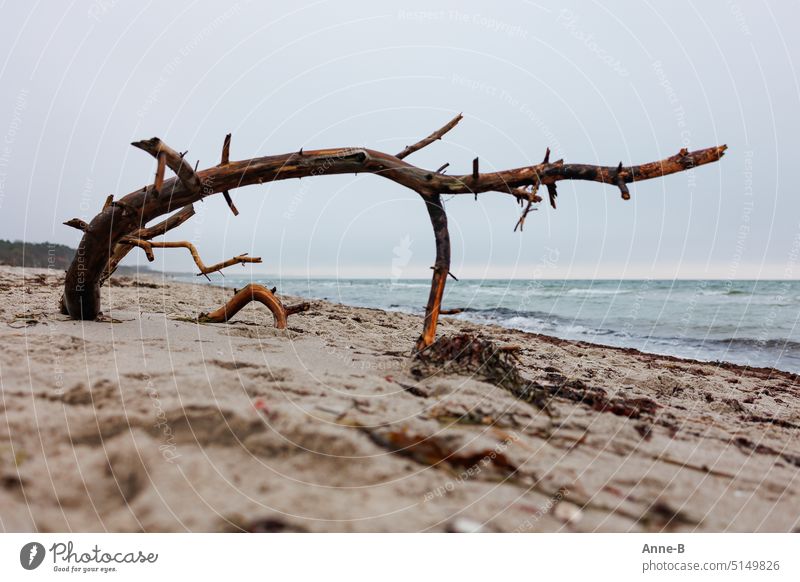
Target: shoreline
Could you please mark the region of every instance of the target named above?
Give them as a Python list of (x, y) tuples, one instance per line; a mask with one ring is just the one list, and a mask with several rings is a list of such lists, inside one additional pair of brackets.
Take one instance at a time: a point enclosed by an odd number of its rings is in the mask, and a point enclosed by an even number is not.
[(162, 276), (118, 277), (103, 291), (106, 314), (118, 322), (71, 322), (56, 309), (63, 274), (37, 269), (0, 267), (4, 350), (0, 356), (3, 417), (1, 428), (3, 531), (353, 531), (789, 531), (798, 529), (800, 450), (800, 391), (795, 373), (720, 362), (711, 363), (531, 333), (443, 316), (438, 336), (475, 332), (500, 345), (519, 344), (520, 369), (525, 378), (551, 390), (547, 412), (477, 375), (438, 375), (417, 379), (408, 356), (421, 327), (420, 316), (313, 300), (311, 312), (290, 316), (288, 331), (273, 330), (271, 314), (262, 306), (249, 306), (227, 324), (197, 324), (187, 320), (222, 304), (229, 292), (214, 285), (170, 280)]
[[(640, 353), (706, 364), (733, 365), (741, 368), (771, 370), (797, 376), (800, 371), (768, 365), (748, 364), (737, 361), (737, 356), (743, 356), (735, 351), (729, 352), (729, 359), (708, 357), (703, 359), (674, 353), (675, 348), (681, 346), (673, 346), (672, 351), (667, 347), (659, 346), (657, 342), (653, 343), (652, 351), (635, 347), (559, 335), (527, 330), (512, 324), (506, 324), (502, 321), (489, 321), (473, 316), (488, 310), (468, 307), (461, 311), (457, 319), (476, 326), (496, 326), (501, 329), (511, 330), (529, 335), (533, 338), (549, 338), (583, 345), (623, 350), (632, 349)], [(319, 301), (356, 308), (375, 309), (388, 312), (422, 316), (424, 312), (421, 308), (417, 311), (399, 306), (382, 307), (360, 305), (355, 302), (334, 301), (309, 295), (298, 295), (296, 296), (309, 301)], [(192, 281), (181, 276), (170, 278), (176, 282), (223, 287), (217, 282)], [(284, 278), (269, 279), (279, 282), (283, 280), (291, 281), (304, 280), (311, 283), (315, 281), (328, 283), (334, 279)], [(403, 284), (411, 281), (423, 284), (427, 290), (428, 279), (402, 279)], [(266, 278), (250, 277), (246, 281), (266, 284)], [(387, 279), (362, 279), (366, 281), (377, 281), (386, 283)], [(460, 279), (461, 282), (480, 282), (480, 280)], [(682, 347), (689, 349), (693, 344), (687, 343)], [(424, 305), (425, 300), (423, 296), (420, 300), (420, 305)], [(358, 281), (361, 279), (345, 279), (342, 281)], [(440, 317), (451, 317), (453, 314), (444, 314)], [(716, 340), (735, 342), (734, 337), (727, 340)], [(746, 282), (754, 282), (757, 280), (740, 280)], [(770, 343), (770, 340), (763, 340), (763, 344)], [(561, 278), (550, 281), (562, 282)], [(575, 281), (594, 282), (591, 280), (579, 280)], [(786, 340), (786, 344), (791, 344), (791, 340)], [(604, 337), (599, 332), (597, 337)], [(715, 340), (708, 340), (713, 344)], [(641, 281), (632, 279), (628, 281)], [(709, 280), (696, 280), (706, 282)], [(167, 272), (167, 276), (173, 275)], [(761, 281), (766, 283), (771, 281)]]

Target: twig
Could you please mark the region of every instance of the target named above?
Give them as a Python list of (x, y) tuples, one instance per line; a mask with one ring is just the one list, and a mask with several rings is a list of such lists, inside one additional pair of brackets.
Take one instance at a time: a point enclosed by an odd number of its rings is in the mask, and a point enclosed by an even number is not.
[(394, 157), (402, 159), (413, 153), (442, 138), (443, 136), (457, 125), (464, 116), (460, 113), (441, 128), (431, 134), (427, 137), (412, 145), (408, 146)]

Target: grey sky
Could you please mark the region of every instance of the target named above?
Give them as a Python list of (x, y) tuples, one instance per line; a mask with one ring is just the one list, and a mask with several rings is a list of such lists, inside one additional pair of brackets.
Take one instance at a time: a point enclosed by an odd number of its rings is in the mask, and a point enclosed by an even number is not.
[[(458, 196), (447, 203), (453, 239), (453, 271), (460, 276), (797, 277), (800, 200), (794, 172), (800, 159), (800, 92), (794, 61), (800, 54), (798, 2), (482, 2), (406, 1), (398, 8), (377, 2), (185, 2), (54, 2), (3, 3), (0, 39), (0, 238), (77, 244), (79, 233), (60, 224), (71, 217), (92, 218), (108, 194), (123, 195), (152, 180), (154, 161), (128, 143), (157, 135), (204, 166), (217, 164), (224, 134), (233, 132), (233, 159), (320, 147), (362, 145), (395, 153), (462, 111), (466, 119), (444, 139), (408, 159), (433, 169), (448, 161), (452, 172), (468, 172), (476, 154), (483, 170), (539, 163), (547, 146), (566, 161), (609, 164), (646, 162), (672, 155), (685, 146), (694, 149), (725, 143), (731, 148), (720, 164), (632, 186), (633, 200), (623, 203), (617, 190), (594, 183), (561, 183), (558, 211), (544, 207), (528, 218), (524, 234), (511, 232), (520, 210), (507, 195)], [(245, 188), (233, 193), (241, 214), (234, 219), (220, 196), (196, 205), (200, 215), (169, 237), (195, 240), (208, 263), (245, 251), (264, 257), (263, 271), (291, 275), (391, 276), (428, 277), (433, 258), (432, 236), (423, 204), (413, 192), (374, 176), (333, 176)], [(189, 271), (192, 261), (180, 251), (163, 251), (156, 266)]]

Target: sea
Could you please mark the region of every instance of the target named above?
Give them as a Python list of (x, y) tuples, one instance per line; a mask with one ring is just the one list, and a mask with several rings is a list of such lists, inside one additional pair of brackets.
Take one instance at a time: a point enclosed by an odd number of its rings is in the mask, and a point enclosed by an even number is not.
[[(579, 340), (602, 345), (633, 348), (646, 352), (713, 362), (720, 361), (758, 367), (770, 367), (800, 373), (800, 281), (694, 280), (469, 280), (448, 281), (443, 302), (443, 309), (464, 309), (456, 318), (477, 323), (492, 323), (508, 328), (543, 334), (569, 340)], [(238, 279), (228, 276), (213, 283), (238, 288), (251, 281), (277, 287), (279, 293), (333, 301), (348, 305), (419, 314), (423, 314), (430, 287), (430, 280), (404, 279), (322, 279), (292, 278)]]

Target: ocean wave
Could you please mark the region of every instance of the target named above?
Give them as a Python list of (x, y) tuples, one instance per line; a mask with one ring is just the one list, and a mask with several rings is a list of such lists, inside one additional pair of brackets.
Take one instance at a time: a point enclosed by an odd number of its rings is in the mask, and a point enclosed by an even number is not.
[(707, 340), (702, 341), (705, 344), (727, 345), (737, 347), (755, 349), (762, 349), (771, 351), (780, 350), (784, 352), (795, 351), (800, 352), (800, 342), (784, 339), (768, 338), (770, 339), (743, 337), (745, 338), (730, 338)]
[[(467, 281), (448, 284), (444, 302), (444, 308), (464, 308), (454, 317), (480, 324), (490, 323), (508, 328), (574, 340), (700, 359), (732, 361), (800, 370), (800, 329), (797, 316), (800, 299), (800, 282), (738, 285), (734, 288), (716, 281), (622, 282), (560, 281)], [(428, 297), (429, 282), (421, 280), (336, 279), (275, 279), (282, 293), (339, 301), (346, 304), (422, 314)], [(228, 278), (224, 284), (238, 286), (237, 279)], [(620, 306), (617, 296), (627, 296), (625, 305)]]
[(581, 296), (611, 296), (616, 295), (629, 294), (632, 290), (620, 289), (588, 289), (574, 288), (566, 291), (566, 295)]
[(726, 290), (710, 289), (706, 289), (699, 292), (700, 295), (709, 296), (724, 296), (747, 295), (752, 295), (752, 293), (748, 291), (734, 289)]
[[(699, 346), (724, 348), (745, 351), (762, 350), (772, 352), (800, 352), (800, 342), (787, 339), (751, 337), (708, 338), (708, 327), (698, 327), (697, 334), (665, 335), (654, 335), (643, 328), (638, 330), (612, 324), (608, 327), (594, 325), (584, 320), (564, 317), (541, 311), (523, 311), (502, 307), (492, 309), (466, 308), (458, 317), (477, 322), (489, 322), (524, 331), (551, 334), (567, 339), (581, 337), (586, 339), (595, 338), (616, 338), (615, 344), (634, 346), (647, 342), (655, 342), (663, 345), (678, 346)], [(736, 326), (739, 331), (743, 330), (742, 326)], [(751, 330), (756, 333), (758, 327)]]

